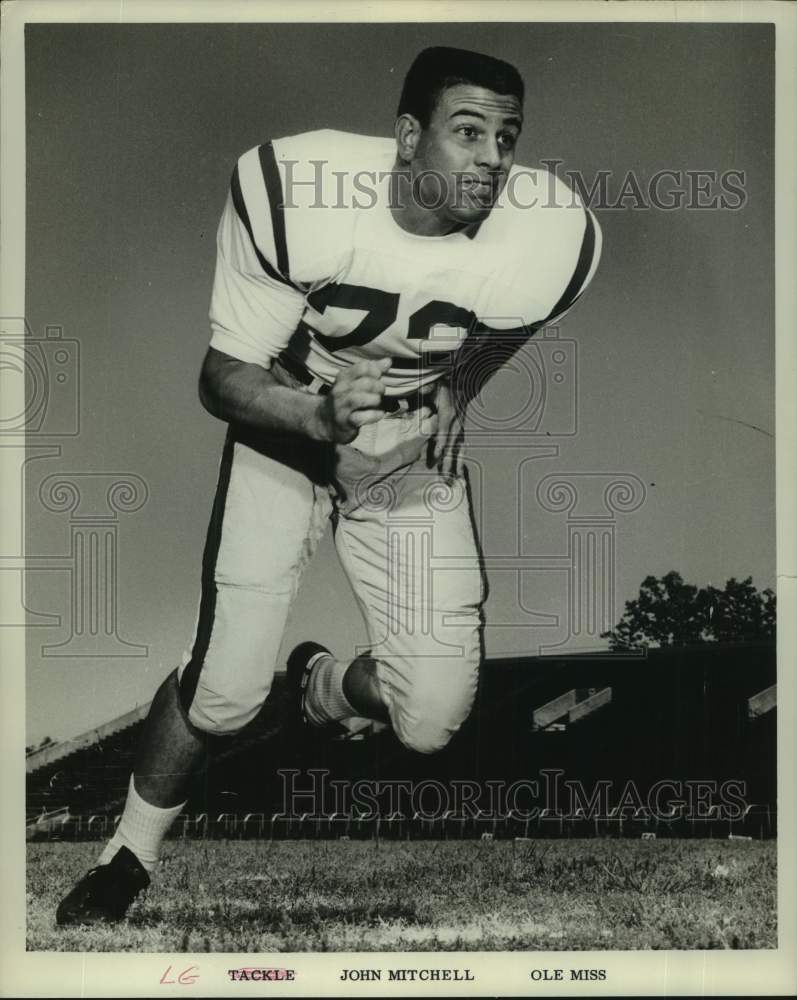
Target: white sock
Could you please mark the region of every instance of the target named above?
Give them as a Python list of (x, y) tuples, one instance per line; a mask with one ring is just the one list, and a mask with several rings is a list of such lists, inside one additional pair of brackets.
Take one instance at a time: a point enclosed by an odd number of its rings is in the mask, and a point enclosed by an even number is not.
[(138, 794), (131, 774), (127, 799), (122, 817), (115, 833), (104, 849), (98, 860), (99, 866), (109, 863), (120, 848), (124, 846), (133, 852), (147, 871), (151, 873), (158, 861), (162, 842), (174, 820), (182, 811), (186, 803), (182, 803), (173, 807), (163, 808), (149, 804)]
[(306, 690), (305, 709), (309, 720), (317, 725), (335, 722), (357, 715), (356, 711), (347, 699), (343, 691), (343, 679), (349, 664), (337, 660), (330, 655), (324, 657), (311, 673)]

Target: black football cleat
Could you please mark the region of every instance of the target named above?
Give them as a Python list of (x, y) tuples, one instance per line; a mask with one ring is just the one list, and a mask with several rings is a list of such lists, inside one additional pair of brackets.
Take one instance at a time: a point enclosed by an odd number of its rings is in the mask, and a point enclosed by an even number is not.
[(361, 739), (368, 733), (386, 727), (369, 719), (355, 716), (336, 722), (320, 724), (313, 721), (308, 717), (306, 704), (308, 683), (314, 669), (325, 657), (334, 655), (327, 648), (313, 641), (307, 641), (298, 645), (287, 658), (287, 690), (290, 701), (293, 720), (300, 726), (309, 726), (322, 731), (324, 735), (334, 740), (344, 740)]
[(149, 875), (133, 852), (122, 846), (109, 863), (91, 868), (60, 903), (56, 912), (57, 925), (79, 925), (117, 922), (123, 919), (129, 907), (140, 892), (150, 885)]
[(313, 725), (306, 713), (307, 686), (312, 672), (316, 664), (326, 656), (332, 656), (331, 652), (325, 647), (315, 642), (306, 641), (294, 648), (287, 660), (287, 686), (288, 694), (294, 713), (295, 720), (299, 723), (305, 725)]

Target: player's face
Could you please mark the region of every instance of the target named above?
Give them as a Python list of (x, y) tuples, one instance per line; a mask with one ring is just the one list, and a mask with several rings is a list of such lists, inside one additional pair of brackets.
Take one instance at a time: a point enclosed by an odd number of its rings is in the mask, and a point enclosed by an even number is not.
[(445, 90), (438, 99), (427, 128), (421, 131), (412, 162), (412, 170), (421, 204), (435, 214), (443, 224), (471, 224), (485, 219), (504, 187), (514, 159), (516, 145), (522, 125), (522, 108), (516, 97), (497, 93), (478, 86), (459, 84)]

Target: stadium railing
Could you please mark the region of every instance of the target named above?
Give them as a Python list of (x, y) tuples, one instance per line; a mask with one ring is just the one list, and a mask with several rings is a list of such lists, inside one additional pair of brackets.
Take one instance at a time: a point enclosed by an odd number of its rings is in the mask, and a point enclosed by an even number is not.
[(244, 815), (242, 822), (239, 827), (239, 837), (244, 838), (261, 838), (264, 836), (265, 824), (265, 815), (262, 813), (248, 813)]
[(657, 824), (656, 819), (651, 810), (644, 806), (636, 809), (630, 819), (628, 826), (629, 834), (639, 838), (644, 833), (654, 833), (658, 834)]
[(220, 839), (228, 839), (235, 838), (237, 835), (239, 820), (238, 814), (232, 813), (221, 813), (212, 822), (209, 827), (209, 834), (215, 838)]
[(472, 821), (472, 831), (474, 836), (479, 837), (488, 834), (495, 838), (498, 834), (499, 819), (497, 815), (488, 812), (484, 810), (479, 809)]
[(377, 816), (373, 813), (354, 813), (351, 818), (348, 835), (353, 839), (369, 839), (373, 837), (377, 823)]
[(393, 840), (407, 839), (409, 835), (409, 826), (407, 817), (403, 814), (399, 812), (395, 812), (385, 817), (378, 817), (376, 823), (375, 836)]
[(657, 836), (670, 837), (681, 837), (689, 835), (690, 831), (687, 820), (684, 815), (684, 807), (680, 805), (674, 805), (665, 812), (658, 813), (656, 817), (656, 828)]
[(566, 820), (566, 833), (568, 837), (584, 838), (590, 836), (594, 830), (594, 818), (589, 816), (585, 810), (581, 808), (577, 808), (571, 817)]
[(725, 824), (728, 836), (747, 836), (757, 839), (762, 839), (777, 836), (777, 810), (766, 804), (749, 804), (745, 808), (741, 817), (730, 817), (725, 820)]
[(87, 837), (91, 839), (102, 839), (106, 836), (106, 832), (108, 825), (108, 816), (94, 814), (89, 816), (85, 825), (84, 830)]
[(689, 817), (690, 836), (693, 838), (707, 838), (715, 837), (721, 826), (722, 822), (719, 805), (714, 804), (709, 806), (704, 814)]
[(534, 821), (528, 814), (512, 809), (510, 809), (506, 816), (500, 824), (501, 833), (509, 837), (518, 837), (529, 838), (532, 834), (532, 825)]
[[(373, 814), (336, 813), (322, 816), (251, 813), (221, 813), (212, 818), (206, 813), (180, 815), (169, 833), (172, 838), (267, 839), (417, 839), (462, 840), (486, 837), (491, 839), (582, 838), (640, 838), (644, 833), (666, 838), (715, 838), (742, 837), (766, 840), (777, 835), (777, 809), (772, 804), (748, 804), (740, 815), (714, 803), (700, 816), (685, 817), (683, 806), (673, 806), (665, 813), (655, 813), (644, 807), (635, 809), (616, 807), (604, 815), (592, 815), (579, 808), (569, 815), (545, 808), (535, 817), (511, 809), (506, 815), (495, 815), (480, 811), (473, 815), (450, 811), (436, 818), (417, 812), (410, 817), (397, 811), (383, 818)], [(28, 840), (99, 840), (111, 836), (121, 817), (104, 814), (77, 815), (59, 811), (29, 819), (25, 826)]]
[(469, 818), (465, 815), (458, 815), (449, 810), (445, 812), (441, 818), (442, 830), (443, 839), (464, 839)]
[(322, 827), (322, 835), (332, 839), (351, 836), (351, 823), (352, 819), (349, 813), (337, 812), (332, 814), (324, 820)]
[(624, 828), (626, 821), (626, 817), (622, 808), (618, 806), (610, 809), (606, 813), (595, 816), (595, 826), (596, 836), (601, 837), (616, 838), (624, 836)]
[(560, 811), (547, 808), (541, 810), (538, 817), (536, 825), (536, 835), (541, 838), (562, 837), (564, 834), (564, 816)]

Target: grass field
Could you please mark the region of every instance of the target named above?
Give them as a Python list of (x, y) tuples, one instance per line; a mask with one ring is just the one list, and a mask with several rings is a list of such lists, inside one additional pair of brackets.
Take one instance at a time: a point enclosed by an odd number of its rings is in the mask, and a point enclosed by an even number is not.
[(53, 914), (59, 898), (97, 857), (97, 843), (34, 843), (28, 846), (28, 950), (202, 952), (520, 950), (776, 948), (776, 843), (696, 840), (555, 840), (525, 842), (400, 842), (378, 841), (170, 842), (153, 886), (135, 904), (125, 922), (112, 928), (57, 928)]

